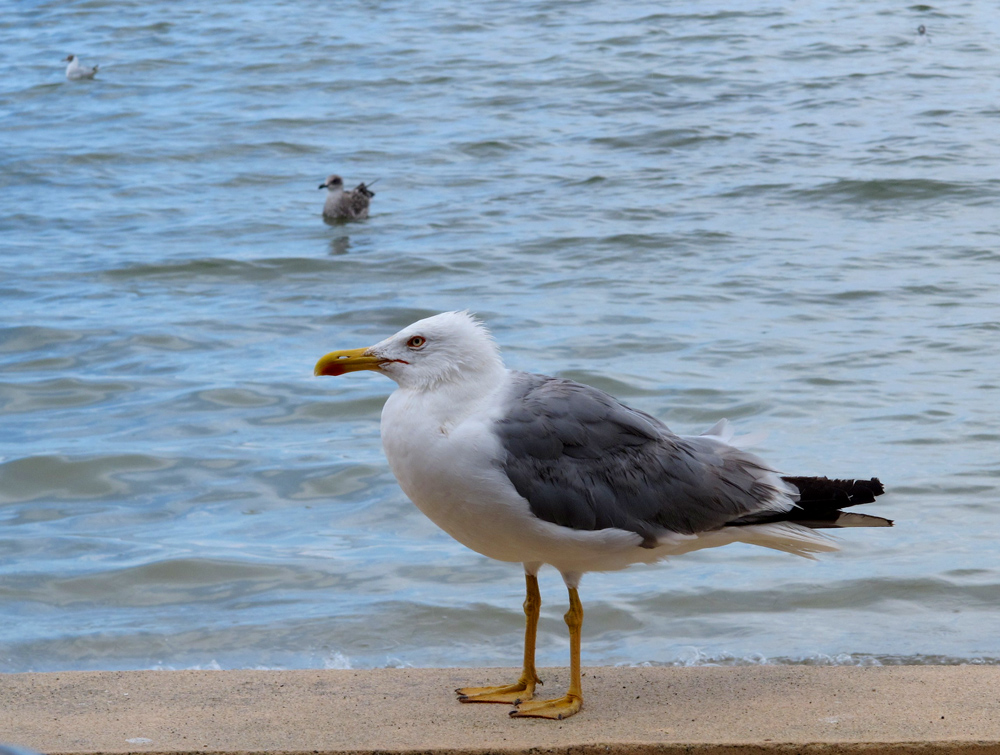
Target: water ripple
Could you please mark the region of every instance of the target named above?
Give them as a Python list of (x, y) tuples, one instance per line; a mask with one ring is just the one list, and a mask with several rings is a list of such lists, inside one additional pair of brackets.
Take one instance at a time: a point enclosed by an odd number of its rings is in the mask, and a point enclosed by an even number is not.
[[(383, 460), (377, 422), (390, 382), (370, 374), (315, 380), (311, 365), (327, 350), (370, 345), (412, 321), (443, 310), (471, 308), (489, 321), (511, 367), (571, 377), (607, 390), (689, 434), (728, 416), (756, 451), (792, 473), (880, 475), (891, 492), (876, 507), (896, 528), (842, 533), (840, 552), (811, 563), (738, 545), (654, 567), (585, 578), (585, 663), (722, 664), (996, 663), (1000, 653), (982, 627), (995, 625), (999, 579), (993, 567), (998, 515), (996, 305), (1000, 274), (993, 8), (981, 3), (950, 7), (811, 1), (794, 7), (757, 3), (730, 9), (501, 0), (484, 13), (463, 3), (298, 5), (257, 3), (111, 3), (95, 0), (79, 6), (13, 5), (0, 19), (12, 72), (0, 91), (5, 143), (0, 155), (0, 595), (0, 670), (104, 668), (510, 664), (523, 632), (519, 567), (489, 562), (461, 548), (407, 503)], [(327, 226), (317, 185), (330, 172), (377, 184), (368, 221)], [(544, 569), (540, 663), (565, 664), (564, 586)], [(95, 82), (67, 82), (59, 60), (71, 51), (102, 68)], [(923, 23), (934, 42), (915, 39)]]

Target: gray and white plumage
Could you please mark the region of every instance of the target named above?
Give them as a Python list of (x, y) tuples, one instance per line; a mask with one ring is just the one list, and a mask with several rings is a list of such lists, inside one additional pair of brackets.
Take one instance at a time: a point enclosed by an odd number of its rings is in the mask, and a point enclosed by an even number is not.
[[(369, 348), (332, 352), (319, 359), (314, 374), (335, 376), (370, 369), (394, 379), (398, 385), (383, 407), (381, 429), (386, 458), (402, 489), (421, 511), (458, 541), (490, 558), (523, 564), (526, 583), (524, 660), (521, 674), (514, 684), (456, 689), (460, 702), (513, 704), (511, 716), (562, 719), (583, 709), (580, 655), (583, 608), (576, 588), (584, 572), (614, 570), (695, 550), (740, 541), (807, 556), (814, 552), (837, 549), (832, 540), (813, 532), (819, 526), (890, 526), (888, 519), (840, 512), (840, 507), (873, 501), (883, 490), (878, 480), (832, 480), (809, 477), (783, 477), (759, 458), (732, 445), (729, 425), (723, 420), (701, 436), (678, 436), (650, 415), (627, 407), (604, 392), (569, 380), (506, 370), (490, 333), (466, 312), (449, 312), (422, 320)], [(539, 680), (534, 654), (541, 601), (536, 572), (546, 563), (559, 569), (569, 592), (570, 683), (564, 696), (543, 700), (532, 699)]]
[(370, 201), (375, 195), (362, 181), (354, 190), (345, 191), (343, 180), (339, 175), (333, 174), (328, 177), (325, 182), (319, 185), (319, 189), (327, 189), (328, 193), (324, 204), (323, 215), (326, 219), (339, 220), (359, 220), (368, 218)]
[(68, 80), (75, 80), (94, 79), (98, 70), (99, 66), (95, 64), (92, 68), (81, 64), (77, 56), (71, 54), (64, 59), (67, 64), (65, 75)]
[(641, 535), (643, 547), (655, 548), (663, 533), (690, 535), (719, 529), (734, 520), (766, 510), (785, 510), (798, 491), (778, 478), (762, 460), (711, 435), (680, 437), (649, 415), (623, 405), (604, 392), (576, 382), (539, 375), (513, 372), (502, 418), (494, 426), (505, 452), (502, 468), (535, 516), (562, 526), (585, 530), (616, 528)]
[[(400, 383), (385, 405), (382, 417), (383, 444), (390, 466), (408, 497), (437, 524), (472, 549), (499, 560), (556, 566), (572, 586), (585, 571), (613, 570), (701, 548), (742, 540), (802, 555), (836, 548), (835, 542), (813, 531), (813, 526), (837, 526), (836, 508), (863, 501), (849, 492), (837, 492), (837, 506), (824, 508), (825, 524), (806, 524), (808, 517), (796, 516), (803, 492), (758, 457), (731, 444), (732, 431), (724, 420), (701, 436), (679, 436), (654, 417), (628, 407), (602, 391), (568, 380), (507, 370), (489, 333), (467, 313), (446, 313), (417, 322), (367, 350), (369, 366), (357, 367), (334, 357), (317, 374), (339, 374), (357, 369), (375, 369)], [(876, 480), (862, 497), (872, 501), (881, 489)], [(887, 521), (858, 514), (873, 526)], [(406, 345), (416, 337), (420, 346)]]

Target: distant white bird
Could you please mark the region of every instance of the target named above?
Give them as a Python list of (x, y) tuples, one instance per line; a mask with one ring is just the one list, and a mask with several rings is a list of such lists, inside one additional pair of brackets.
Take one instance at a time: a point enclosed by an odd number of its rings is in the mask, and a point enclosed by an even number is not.
[[(527, 591), (524, 666), (517, 683), (495, 687), (468, 687), (457, 690), (460, 701), (514, 704), (513, 716), (563, 719), (582, 708), (580, 648), (583, 611), (577, 588), (584, 572), (617, 570), (708, 547), (744, 542), (801, 555), (837, 549), (836, 543), (813, 532), (815, 528), (892, 525), (876, 516), (841, 512), (841, 508), (874, 501), (884, 490), (879, 481), (782, 476), (763, 460), (730, 444), (732, 432), (724, 420), (700, 436), (678, 436), (649, 414), (629, 408), (602, 391), (570, 380), (507, 370), (491, 334), (468, 313), (451, 312), (424, 319), (369, 348), (335, 351), (319, 359), (314, 374), (335, 376), (371, 369), (399, 383), (382, 411), (381, 430), (384, 452), (402, 489), (427, 516), (464, 545), (493, 559), (524, 564)], [(557, 567), (569, 589), (570, 687), (565, 697), (532, 701), (538, 678), (533, 660), (541, 601), (536, 574), (544, 563)]]
[(99, 66), (95, 64), (92, 68), (81, 64), (76, 56), (71, 54), (63, 60), (68, 63), (66, 70), (66, 79), (72, 80), (94, 79), (98, 70)]
[(920, 44), (925, 44), (931, 42), (931, 36), (927, 32), (926, 27), (922, 24), (917, 27), (917, 34), (914, 40), (915, 43)]
[(328, 193), (324, 206), (323, 213), (324, 217), (333, 220), (359, 220), (368, 218), (370, 199), (376, 195), (362, 182), (353, 190), (345, 192), (343, 180), (340, 176), (335, 174), (329, 176), (324, 183), (319, 185), (319, 189), (327, 189)]

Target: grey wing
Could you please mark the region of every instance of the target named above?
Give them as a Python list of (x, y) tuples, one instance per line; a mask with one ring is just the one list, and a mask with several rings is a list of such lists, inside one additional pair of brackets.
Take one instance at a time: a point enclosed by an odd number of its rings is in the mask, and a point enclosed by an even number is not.
[(350, 207), (350, 212), (353, 218), (363, 219), (368, 217), (370, 197), (375, 195), (369, 192), (363, 183), (351, 192)]
[(527, 500), (532, 512), (541, 519), (573, 529), (596, 530), (612, 527), (632, 531), (643, 537), (643, 546), (652, 547), (664, 532), (691, 534), (717, 529), (742, 516), (766, 510), (786, 510), (794, 504), (777, 475), (758, 458), (710, 436), (679, 437), (652, 416), (626, 407), (602, 391), (568, 380), (513, 372), (513, 386), (505, 414), (495, 426), (505, 452), (502, 466), (518, 493)]

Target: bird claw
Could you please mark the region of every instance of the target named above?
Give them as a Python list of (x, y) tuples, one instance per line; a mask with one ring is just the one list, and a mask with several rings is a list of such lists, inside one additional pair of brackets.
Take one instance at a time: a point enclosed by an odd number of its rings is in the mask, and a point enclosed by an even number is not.
[(576, 714), (582, 707), (582, 696), (574, 694), (568, 694), (560, 698), (545, 700), (529, 701), (521, 704), (508, 714), (512, 717), (527, 717), (544, 718), (554, 720), (562, 720)]
[(455, 690), (460, 702), (467, 703), (495, 703), (519, 705), (524, 701), (530, 700), (534, 691), (534, 685), (530, 685), (520, 682), (509, 685), (482, 687), (474, 687), (460, 688)]

